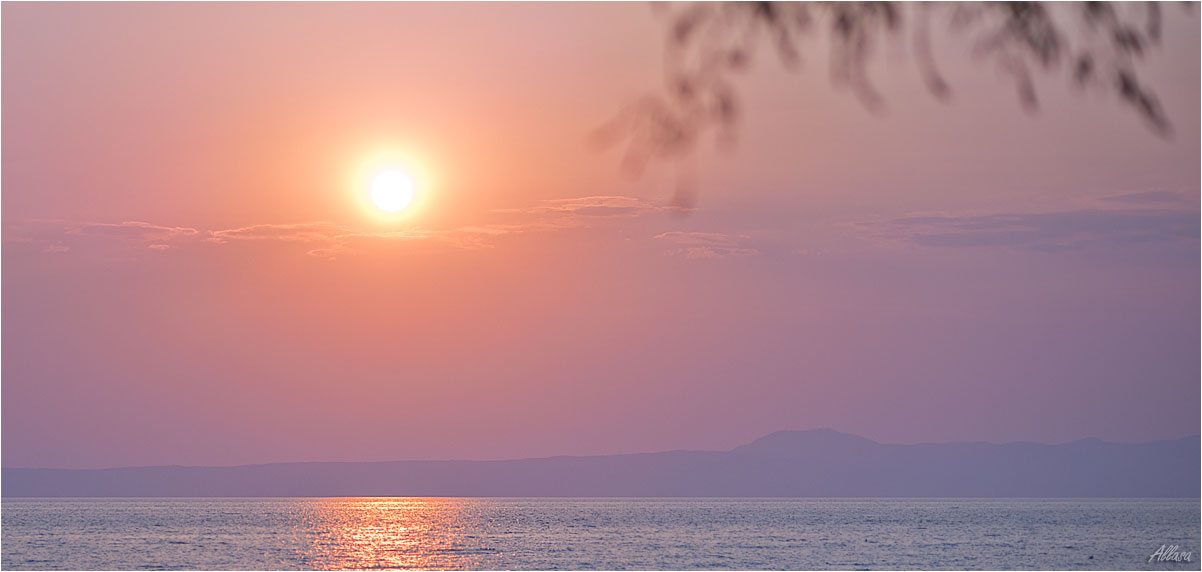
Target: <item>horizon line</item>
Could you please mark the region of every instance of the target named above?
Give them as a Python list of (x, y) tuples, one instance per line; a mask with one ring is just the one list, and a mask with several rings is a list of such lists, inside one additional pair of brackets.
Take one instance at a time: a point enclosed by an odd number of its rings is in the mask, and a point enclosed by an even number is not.
[(496, 463), (568, 458), (593, 458), (681, 453), (704, 453), (725, 454), (755, 443), (774, 435), (790, 433), (832, 433), (865, 441), (874, 445), (907, 447), (929, 445), (977, 444), (996, 446), (1019, 445), (1034, 445), (1050, 447), (1063, 446), (1088, 441), (1111, 445), (1140, 445), (1196, 438), (1202, 439), (1202, 433), (1193, 433), (1174, 438), (1155, 439), (1143, 441), (1109, 441), (1094, 437), (1084, 437), (1068, 441), (1051, 443), (1031, 441), (1012, 441), (998, 442), (978, 440), (972, 441), (926, 441), (911, 443), (888, 443), (876, 441), (870, 438), (826, 427), (805, 429), (783, 429), (768, 433), (727, 450), (707, 449), (678, 449), (617, 453), (587, 454), (565, 454), (495, 459), (468, 459), (460, 458), (438, 459), (408, 459), (341, 461), (279, 461), (222, 465), (191, 465), (179, 464), (131, 465), (85, 468), (51, 467), (20, 467), (0, 466), (0, 471), (13, 470), (96, 471), (105, 471), (133, 469), (180, 468), (231, 468), (282, 465), (321, 464), (358, 464), (419, 463)]

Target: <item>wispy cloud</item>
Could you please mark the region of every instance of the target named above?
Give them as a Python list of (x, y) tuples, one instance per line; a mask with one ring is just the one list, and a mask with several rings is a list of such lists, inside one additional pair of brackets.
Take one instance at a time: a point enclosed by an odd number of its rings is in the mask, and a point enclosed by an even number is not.
[(1189, 195), (1172, 191), (1151, 190), (1145, 191), (1122, 193), (1105, 196), (1098, 198), (1104, 202), (1143, 206), (1148, 205), (1166, 206), (1186, 204), (1190, 199)]
[(546, 225), (524, 225), (520, 224), (467, 226), (453, 229), (435, 229), (413, 228), (391, 231), (380, 231), (376, 232), (357, 230), (349, 226), (326, 222), (309, 222), (311, 223), (261, 224), (238, 228), (210, 231), (209, 242), (226, 243), (233, 241), (270, 241), (310, 243), (312, 247), (306, 254), (322, 258), (333, 258), (338, 255), (352, 253), (364, 248), (392, 242), (434, 242), (461, 249), (481, 249), (493, 246), (493, 240), (497, 237), (545, 229)]
[[(103, 237), (162, 252), (187, 244), (229, 245), (246, 242), (277, 242), (302, 244), (310, 256), (332, 258), (393, 243), (422, 242), (441, 244), (460, 249), (481, 249), (493, 247), (501, 238), (529, 233), (589, 227), (603, 220), (638, 216), (650, 213), (680, 211), (684, 208), (626, 196), (588, 196), (544, 201), (529, 207), (494, 211), (507, 220), (442, 229), (432, 229), (416, 227), (392, 231), (375, 231), (327, 221), (258, 224), (229, 228), (205, 230), (190, 227), (168, 226), (141, 221), (103, 222), (30, 221), (6, 233), (5, 242), (35, 242), (47, 252), (68, 252), (73, 241)], [(715, 243), (692, 246), (694, 257), (723, 255), (741, 252), (739, 248)]]
[(1199, 234), (1199, 214), (1188, 210), (1170, 209), (1128, 209), (1118, 210), (1087, 209), (1037, 213), (1000, 213), (976, 215), (950, 215), (911, 216), (857, 224), (879, 238), (906, 242), (927, 247), (960, 248), (978, 248), (995, 247), (1021, 250), (1051, 252), (1094, 247), (1110, 247), (1179, 241), (1197, 241)]
[(364, 248), (399, 242), (433, 242), (464, 250), (473, 250), (489, 248), (493, 246), (491, 239), (502, 234), (509, 234), (506, 231), (481, 227), (466, 227), (459, 229), (437, 230), (419, 228), (384, 232), (346, 232), (330, 236), (323, 246), (308, 251), (308, 255), (325, 258), (333, 258), (338, 255), (354, 253)]
[(141, 221), (125, 221), (118, 223), (88, 223), (69, 225), (67, 229), (68, 234), (92, 236), (101, 236), (126, 240), (163, 242), (183, 238), (197, 237), (201, 233), (196, 228), (163, 226)]
[(519, 222), (470, 225), (447, 229), (429, 229), (419, 228), (382, 232), (361, 231), (345, 225), (326, 222), (316, 222), (281, 224), (260, 224), (237, 228), (210, 231), (208, 241), (219, 243), (241, 240), (270, 240), (313, 243), (314, 247), (307, 252), (312, 256), (330, 258), (366, 247), (371, 244), (392, 241), (423, 241), (436, 242), (463, 249), (477, 249), (493, 247), (497, 238), (532, 232), (549, 231), (587, 226), (587, 219), (639, 216), (645, 213), (674, 211), (680, 208), (632, 197), (620, 196), (591, 196), (577, 198), (549, 200), (527, 208), (499, 209), (495, 213), (525, 215)]
[(628, 217), (660, 212), (685, 212), (688, 208), (627, 196), (591, 196), (563, 199), (547, 200), (531, 207), (516, 209), (501, 209), (495, 212), (546, 215), (555, 215), (586, 218), (591, 217), (605, 218), (612, 217)]
[(718, 233), (672, 231), (657, 235), (653, 237), (675, 245), (665, 253), (672, 255), (680, 255), (690, 259), (705, 259), (729, 256), (749, 256), (759, 254), (758, 250), (744, 246), (742, 242), (750, 238), (746, 235), (738, 235)]
[(219, 243), (242, 240), (264, 240), (294, 242), (328, 241), (339, 235), (350, 232), (347, 227), (331, 223), (320, 222), (277, 224), (259, 224), (236, 228), (210, 231), (208, 241)]
[(198, 243), (207, 233), (191, 227), (161, 225), (145, 221), (101, 222), (84, 222), (49, 219), (30, 219), (6, 224), (3, 241), (7, 244), (21, 244), (46, 254), (62, 254), (80, 251), (86, 252), (109, 245), (118, 245), (124, 248), (147, 248), (161, 251), (186, 243)]

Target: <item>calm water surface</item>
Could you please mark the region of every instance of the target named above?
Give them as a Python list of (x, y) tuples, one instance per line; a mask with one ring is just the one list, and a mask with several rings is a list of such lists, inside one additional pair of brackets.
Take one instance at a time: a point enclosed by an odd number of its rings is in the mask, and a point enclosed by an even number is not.
[[(1099, 500), (665, 499), (598, 499), (309, 498), (303, 499), (6, 499), (1, 502), (3, 569), (810, 569), (818, 568), (1119, 569), (1199, 569), (1200, 504), (1198, 500)], [(1163, 543), (1194, 552), (1192, 563), (1148, 563), (1146, 558)]]

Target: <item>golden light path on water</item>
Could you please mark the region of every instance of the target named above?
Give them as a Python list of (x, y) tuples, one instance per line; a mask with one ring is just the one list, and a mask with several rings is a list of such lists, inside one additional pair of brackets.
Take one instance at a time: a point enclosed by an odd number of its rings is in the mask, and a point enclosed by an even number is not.
[(501, 570), (598, 569), (689, 570), (926, 569), (934, 562), (947, 569), (1134, 569), (1148, 567), (1147, 558), (1160, 544), (1187, 546), (1199, 537), (1199, 509), (1196, 499), (713, 499), (687, 498), (123, 498), (11, 499), (4, 499), (2, 569), (124, 570), (128, 569), (271, 570)]
[(364, 570), (369, 569), (441, 569), (488, 568), (488, 562), (497, 562), (502, 555), (495, 549), (481, 546), (480, 538), (468, 526), (480, 524), (478, 516), (472, 514), (471, 505), (459, 499), (437, 498), (329, 498), (315, 501), (305, 507), (295, 528), (303, 547), (301, 559), (314, 569)]

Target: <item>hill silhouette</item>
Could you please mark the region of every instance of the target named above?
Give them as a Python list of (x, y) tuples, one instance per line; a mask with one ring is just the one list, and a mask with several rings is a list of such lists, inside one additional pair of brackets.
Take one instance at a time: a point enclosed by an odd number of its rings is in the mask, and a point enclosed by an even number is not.
[(86, 470), (11, 468), (1, 470), (4, 497), (100, 497), (473, 496), (590, 497), (1199, 497), (1200, 469), (1199, 436), (1129, 445), (1086, 439), (1064, 444), (959, 442), (904, 445), (886, 444), (828, 429), (777, 432), (729, 451), (684, 451), (596, 456), (573, 456), (493, 461), (313, 462), (213, 467), (160, 466)]

